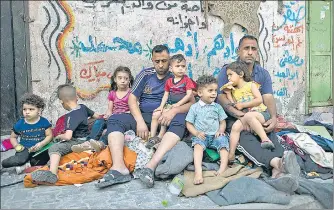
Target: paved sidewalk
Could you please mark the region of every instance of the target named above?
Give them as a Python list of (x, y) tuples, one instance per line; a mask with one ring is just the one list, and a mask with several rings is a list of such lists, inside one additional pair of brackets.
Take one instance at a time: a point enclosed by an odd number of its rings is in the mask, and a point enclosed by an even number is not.
[[(320, 203), (315, 201), (313, 197), (304, 195), (294, 195), (290, 205), (283, 205), (259, 203), (255, 203), (241, 204), (221, 207), (212, 202), (207, 196), (200, 196), (192, 198), (178, 197), (173, 197), (168, 191), (167, 186), (170, 181), (157, 181), (153, 189), (148, 189), (141, 184), (139, 180), (133, 180), (125, 184), (115, 185), (101, 190), (94, 187), (94, 182), (85, 184), (79, 187), (75, 186), (41, 186), (34, 188), (24, 188), (23, 183), (1, 188), (1, 209), (39, 208), (44, 209), (77, 208), (81, 209), (86, 208), (101, 208), (105, 209), (114, 208), (130, 209), (137, 208), (166, 208), (162, 204), (162, 200), (167, 200), (168, 204), (167, 208), (182, 208), (191, 209), (189, 208), (210, 209), (216, 208), (229, 209), (321, 209), (322, 207)], [(12, 183), (23, 179), (24, 175), (16, 175), (14, 168), (4, 169), (1, 168), (1, 185)], [(13, 149), (9, 151), (1, 153), (1, 160), (15, 153)]]

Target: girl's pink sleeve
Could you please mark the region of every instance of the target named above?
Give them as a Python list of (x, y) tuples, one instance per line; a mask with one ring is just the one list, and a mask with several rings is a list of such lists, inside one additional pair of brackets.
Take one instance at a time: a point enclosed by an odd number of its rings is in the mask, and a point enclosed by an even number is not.
[(110, 101), (114, 101), (115, 97), (115, 91), (110, 91), (110, 92), (108, 96), (108, 100)]

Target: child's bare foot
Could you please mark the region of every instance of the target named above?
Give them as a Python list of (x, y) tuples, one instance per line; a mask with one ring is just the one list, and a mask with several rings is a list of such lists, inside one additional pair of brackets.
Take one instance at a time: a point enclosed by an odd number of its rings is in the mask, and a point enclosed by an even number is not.
[(196, 173), (195, 171), (195, 175), (193, 183), (196, 185), (202, 184), (204, 182), (202, 174), (202, 172), (198, 172)]

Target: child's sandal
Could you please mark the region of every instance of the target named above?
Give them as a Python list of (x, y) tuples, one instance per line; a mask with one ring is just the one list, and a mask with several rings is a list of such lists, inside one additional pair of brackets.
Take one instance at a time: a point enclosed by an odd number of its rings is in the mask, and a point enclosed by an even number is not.
[(271, 140), (268, 139), (261, 142), (261, 147), (265, 149), (274, 149), (275, 147)]

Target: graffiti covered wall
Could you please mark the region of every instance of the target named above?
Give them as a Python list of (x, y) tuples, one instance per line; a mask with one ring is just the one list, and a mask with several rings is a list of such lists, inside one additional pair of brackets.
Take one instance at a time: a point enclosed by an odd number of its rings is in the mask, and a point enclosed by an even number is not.
[[(222, 7), (215, 2), (193, 1), (127, 1), (123, 0), (103, 1), (88, 0), (84, 1), (29, 1), (30, 17), (33, 21), (30, 25), (33, 88), (33, 92), (42, 96), (47, 102), (47, 108), (44, 113), (53, 122), (64, 112), (55, 95), (55, 90), (58, 85), (71, 82), (76, 86), (80, 100), (99, 113), (104, 113), (107, 107), (107, 96), (110, 78), (114, 69), (120, 65), (129, 66), (134, 75), (144, 68), (152, 66), (151, 57), (151, 49), (157, 44), (166, 44), (172, 53), (183, 53), (187, 59), (188, 75), (194, 79), (204, 73), (216, 76), (223, 65), (237, 59), (238, 40), (245, 34), (258, 34), (260, 51), (259, 56), (260, 62), (271, 74), (279, 113), (293, 117), (304, 113), (305, 89), (305, 7), (304, 2), (283, 2), (283, 8), (280, 13), (277, 2), (268, 1), (264, 2), (249, 2), (236, 7), (231, 1), (229, 5)], [(235, 17), (241, 12), (236, 9), (244, 9), (255, 22), (244, 22), (245, 18), (241, 17), (226, 20), (221, 14), (225, 10)]]

